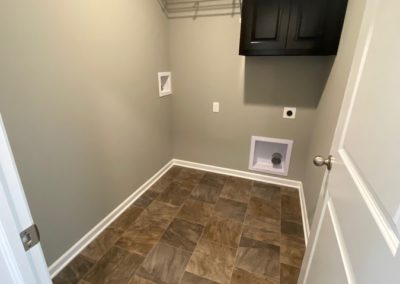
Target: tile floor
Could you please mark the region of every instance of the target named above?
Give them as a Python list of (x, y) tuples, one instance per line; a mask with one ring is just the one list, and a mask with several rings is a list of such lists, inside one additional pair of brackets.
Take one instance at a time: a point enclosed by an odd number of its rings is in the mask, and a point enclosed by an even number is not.
[(144, 283), (180, 283), (185, 284), (192, 283), (205, 284), (220, 283), (247, 284), (272, 283), (276, 284), (296, 283), (305, 248), (299, 197), (296, 189), (284, 188), (258, 182), (185, 168), (173, 167), (97, 238), (86, 248), (54, 279), (54, 283)]

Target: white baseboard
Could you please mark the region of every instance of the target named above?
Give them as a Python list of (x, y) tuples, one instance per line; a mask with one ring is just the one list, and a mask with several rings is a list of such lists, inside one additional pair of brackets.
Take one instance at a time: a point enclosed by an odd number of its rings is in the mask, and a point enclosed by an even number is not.
[(305, 237), (305, 242), (307, 246), (310, 229), (305, 200), (303, 188), (301, 181), (293, 180), (284, 178), (261, 174), (243, 171), (220, 167), (204, 164), (191, 162), (177, 159), (172, 160), (173, 165), (196, 169), (211, 172), (233, 176), (248, 179), (254, 180), (277, 185), (282, 186), (290, 187), (298, 189), (300, 198), (302, 216), (304, 233)]
[(302, 182), (299, 188), (298, 187), (299, 192), (301, 208), (302, 217), (304, 234), (305, 236), (305, 243), (307, 247), (308, 243), (310, 232), (310, 228), (308, 216), (308, 211), (307, 211), (303, 187)]
[(154, 175), (149, 179), (141, 186), (136, 190), (125, 200), (94, 227), (77, 242), (59, 258), (51, 265), (49, 267), (49, 272), (52, 279), (71, 261), (89, 244), (102, 232), (117, 218), (135, 201), (163, 175), (173, 166), (172, 160), (164, 166)]
[(173, 165), (174, 165), (206, 171), (211, 172), (243, 178), (274, 184), (282, 186), (292, 187), (297, 188), (301, 185), (300, 181), (293, 180), (262, 174), (260, 174), (232, 169), (220, 167), (204, 164), (191, 162), (177, 159), (172, 159)]
[(94, 227), (49, 267), (49, 272), (52, 278), (53, 278), (71, 261), (89, 244), (104, 230), (117, 218), (163, 175), (174, 165), (222, 174), (248, 179), (283, 186), (295, 188), (299, 190), (306, 246), (309, 234), (309, 225), (303, 189), (301, 181), (293, 180), (272, 176), (248, 172), (198, 163), (191, 162), (177, 159), (173, 159), (169, 162), (141, 186), (136, 190), (125, 200)]

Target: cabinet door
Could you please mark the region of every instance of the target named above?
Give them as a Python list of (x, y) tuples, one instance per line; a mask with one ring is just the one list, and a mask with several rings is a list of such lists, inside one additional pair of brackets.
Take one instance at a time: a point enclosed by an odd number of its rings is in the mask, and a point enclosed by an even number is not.
[(340, 38), (347, 2), (347, 0), (292, 0), (286, 49), (294, 51), (297, 50), (296, 54), (336, 54)]
[(289, 0), (243, 0), (242, 23), (241, 31), (240, 54), (243, 55), (267, 55), (280, 54), (285, 47), (289, 20)]

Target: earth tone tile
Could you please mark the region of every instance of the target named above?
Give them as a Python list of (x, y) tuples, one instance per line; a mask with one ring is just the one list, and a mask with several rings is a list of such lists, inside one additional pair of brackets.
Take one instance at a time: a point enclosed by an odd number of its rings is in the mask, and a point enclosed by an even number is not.
[(173, 247), (163, 243), (159, 243), (151, 252), (145, 260), (137, 272), (137, 275), (143, 278), (153, 281), (157, 283), (169, 283), (174, 284), (178, 283), (183, 275), (186, 266), (190, 258), (191, 253), (187, 251)]
[(88, 258), (94, 262), (98, 261), (101, 257), (103, 257), (106, 252), (116, 243), (123, 233), (122, 229), (118, 229), (112, 228), (111, 227), (106, 229), (91, 243), (81, 252), (82, 255)]
[(174, 166), (150, 188), (136, 203), (140, 206), (132, 205), (118, 218), (53, 280), (55, 284), (74, 283), (86, 284), (95, 283), (128, 283), (135, 284), (187, 283), (206, 284), (225, 283), (242, 284), (258, 283), (277, 284), (296, 283), (305, 249), (298, 189), (275, 186), (243, 179)]
[(243, 222), (245, 215), (247, 207), (247, 203), (238, 202), (233, 200), (221, 198), (219, 198), (214, 209), (217, 216), (234, 219), (238, 221)]
[(144, 257), (137, 254), (130, 253), (127, 257), (126, 256), (115, 269), (105, 277), (106, 283), (128, 283), (128, 282), (145, 259)]
[(240, 178), (233, 177), (229, 177), (224, 185), (223, 189), (221, 193), (221, 197), (234, 200), (241, 202), (247, 203), (248, 202), (250, 198), (250, 194), (252, 185), (252, 181)]
[(146, 208), (143, 212), (137, 219), (134, 223), (141, 224), (147, 224), (149, 223), (153, 225), (161, 227), (166, 229), (171, 221), (172, 221), (179, 211), (179, 207), (163, 202), (155, 200), (150, 206)]
[(222, 188), (228, 178), (228, 176), (218, 174), (209, 172), (208, 172), (204, 174), (204, 175), (200, 182), (200, 183), (208, 185), (213, 187)]
[(181, 248), (189, 251), (193, 251), (203, 231), (204, 226), (197, 224), (191, 223), (184, 220), (179, 219), (175, 219), (170, 225), (165, 233), (161, 239), (161, 242), (166, 243), (177, 248)]
[(174, 180), (174, 181), (179, 183), (185, 186), (191, 190), (199, 183), (203, 176), (204, 176), (205, 172), (197, 170), (187, 168), (183, 168), (179, 174), (178, 174)]
[(303, 226), (301, 223), (293, 222), (286, 221), (282, 220), (281, 225), (281, 229), (282, 235), (286, 235), (287, 237), (294, 238), (301, 241), (304, 241), (304, 235)]
[(285, 264), (281, 264), (280, 277), (280, 284), (295, 284), (297, 283), (300, 271), (300, 269), (295, 267), (290, 266)]
[(200, 183), (194, 189), (191, 194), (191, 198), (197, 200), (209, 203), (214, 204), (216, 203), (220, 194), (222, 190), (222, 187), (216, 187), (211, 185)]
[(282, 195), (281, 204), (282, 216), (282, 220), (300, 223), (301, 225), (302, 221), (302, 217), (301, 212), (300, 201), (298, 197), (293, 197), (289, 195)]
[(258, 275), (256, 275), (241, 269), (234, 269), (231, 281), (230, 283), (233, 284), (279, 284), (279, 282), (277, 279), (265, 277)]
[(53, 284), (63, 284), (78, 283), (75, 281), (76, 282), (72, 282), (65, 280), (58, 276), (57, 276), (53, 278), (52, 281)]
[(281, 187), (281, 194), (283, 195), (287, 195), (291, 196), (295, 198), (299, 198), (299, 190), (297, 188), (285, 187)]
[(128, 284), (156, 284), (156, 283), (149, 280), (143, 278), (136, 275), (134, 275), (131, 279)]
[(203, 225), (207, 225), (206, 224), (210, 218), (213, 211), (213, 205), (211, 204), (196, 200), (191, 199), (187, 199), (178, 214), (177, 217), (185, 220)]
[(252, 197), (249, 202), (245, 221), (245, 225), (253, 226), (259, 228), (271, 231), (280, 232), (281, 218), (281, 206), (280, 201), (270, 201), (256, 197)]
[(223, 218), (214, 215), (210, 219), (209, 223), (206, 226), (204, 230), (203, 237), (205, 240), (214, 242), (218, 244), (235, 248), (238, 246), (242, 229), (242, 225), (241, 223), (231, 219)]
[(284, 235), (283, 236), (281, 242), (280, 258), (280, 262), (288, 265), (300, 268), (301, 266), (305, 251), (305, 246), (304, 242), (297, 240), (298, 239), (289, 238)]
[(163, 178), (169, 179), (173, 179), (177, 177), (179, 174), (184, 168), (183, 168), (179, 166), (174, 166), (170, 168), (163, 176)]
[(180, 284), (218, 284), (217, 282), (207, 279), (201, 277), (191, 273), (187, 272), (185, 272)]
[(276, 245), (279, 246), (281, 241), (281, 236), (280, 232), (269, 231), (267, 230), (249, 226), (245, 225), (243, 228), (242, 238), (247, 238)]
[(143, 257), (138, 255), (129, 253), (129, 252), (124, 250), (117, 247), (112, 247), (102, 259), (100, 259), (84, 278), (84, 280), (90, 283), (127, 283), (131, 278), (144, 259)]
[(57, 276), (53, 281), (55, 283), (77, 283), (90, 269), (94, 264), (95, 263), (91, 260), (80, 254), (72, 260)]
[(191, 193), (190, 191), (186, 190), (176, 182), (172, 182), (158, 197), (157, 200), (160, 201), (164, 202), (177, 206), (181, 206), (189, 196)]
[(134, 203), (134, 205), (138, 207), (145, 208), (149, 206), (153, 200), (157, 197), (159, 193), (155, 191), (151, 190), (148, 190), (138, 198)]
[(173, 179), (162, 177), (159, 180), (153, 184), (149, 189), (150, 190), (160, 193), (162, 192), (171, 184), (172, 180)]
[(128, 229), (131, 224), (136, 220), (143, 211), (145, 209), (132, 205), (115, 220), (110, 226), (112, 228), (124, 230), (124, 231)]
[(267, 200), (268, 201), (276, 202), (280, 202), (281, 195), (281, 191), (280, 187), (274, 185), (258, 182), (254, 182), (253, 185), (251, 192), (252, 196)]
[(115, 245), (126, 250), (132, 253), (136, 253), (143, 256), (146, 256), (159, 240), (166, 229), (159, 226), (151, 224), (150, 222), (136, 223), (129, 229)]
[(187, 168), (182, 168), (182, 169), (178, 175), (176, 176), (175, 180), (183, 180), (194, 179), (198, 181), (200, 181), (203, 176), (204, 176), (205, 173), (206, 172), (195, 169)]
[(234, 265), (236, 249), (230, 248), (223, 246), (210, 242), (204, 240), (200, 240), (192, 256), (186, 269), (186, 271), (204, 278), (215, 281), (219, 283), (229, 283)]
[(238, 251), (236, 262), (236, 267), (261, 276), (268, 277), (275, 279), (279, 279), (280, 259), (280, 250), (279, 246), (272, 245), (267, 243), (249, 239), (242, 238)]

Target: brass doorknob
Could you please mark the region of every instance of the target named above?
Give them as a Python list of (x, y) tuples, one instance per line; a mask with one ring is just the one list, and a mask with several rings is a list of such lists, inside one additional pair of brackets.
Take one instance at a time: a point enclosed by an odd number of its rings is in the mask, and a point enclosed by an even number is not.
[(328, 170), (331, 170), (332, 168), (332, 164), (333, 156), (331, 155), (329, 155), (328, 158), (325, 158), (321, 156), (316, 156), (313, 160), (314, 165), (319, 167), (326, 166)]

